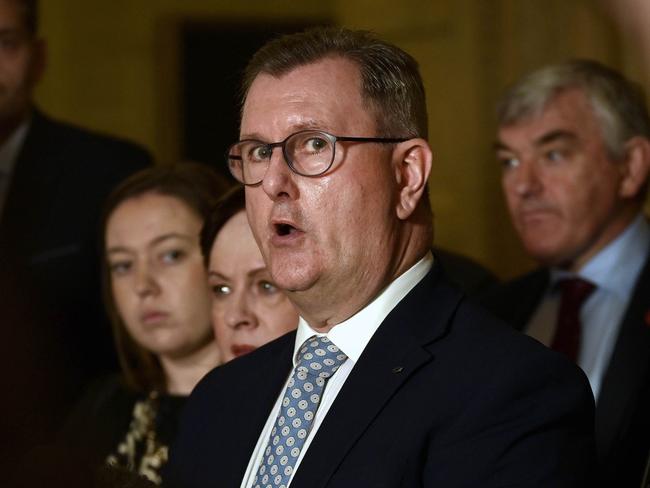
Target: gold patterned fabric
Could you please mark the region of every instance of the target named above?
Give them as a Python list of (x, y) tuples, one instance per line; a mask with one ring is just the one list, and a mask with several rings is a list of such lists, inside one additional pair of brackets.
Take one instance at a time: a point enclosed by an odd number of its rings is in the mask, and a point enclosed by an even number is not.
[(155, 391), (150, 393), (148, 397), (135, 403), (129, 428), (124, 438), (118, 445), (116, 451), (108, 455), (106, 459), (107, 464), (122, 467), (142, 475), (157, 484), (161, 484), (160, 470), (168, 459), (168, 446), (159, 437), (157, 430), (160, 402), (159, 394)]

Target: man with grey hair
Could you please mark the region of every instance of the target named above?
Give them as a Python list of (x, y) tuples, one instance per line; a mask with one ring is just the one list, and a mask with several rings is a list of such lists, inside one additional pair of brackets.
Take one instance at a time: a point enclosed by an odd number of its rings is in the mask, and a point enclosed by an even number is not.
[(650, 169), (650, 121), (641, 90), (617, 72), (594, 61), (578, 60), (540, 69), (522, 79), (505, 94), (498, 107), (498, 140), (495, 151), (502, 166), (502, 185), (512, 221), (528, 254), (543, 267), (505, 285), (484, 301), (499, 316), (545, 344), (570, 356), (588, 376), (596, 401), (596, 444), (605, 486), (638, 486), (650, 443), (650, 239), (650, 227), (643, 211)]
[(198, 384), (186, 406), (178, 442), (171, 448), (168, 482), (175, 487), (321, 487), (584, 486), (592, 452), (592, 400), (585, 378), (572, 363), (489, 316), (449, 285), (430, 249), (433, 235), (432, 212), (425, 192), (433, 155), (426, 139), (426, 113), (423, 84), (415, 60), (405, 52), (366, 33), (326, 27), (280, 38), (262, 47), (249, 63), (245, 76), (240, 138), (229, 150), (228, 162), (233, 176), (245, 185), (248, 220), (275, 285), (282, 287), (301, 314), (298, 330), (212, 371)]

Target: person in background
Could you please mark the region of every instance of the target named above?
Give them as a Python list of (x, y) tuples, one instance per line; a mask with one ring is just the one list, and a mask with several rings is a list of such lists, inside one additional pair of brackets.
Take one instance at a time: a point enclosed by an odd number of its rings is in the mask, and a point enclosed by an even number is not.
[(587, 486), (593, 446), (593, 399), (584, 375), (574, 364), (492, 317), (449, 283), (431, 249), (434, 227), (427, 186), (433, 155), (428, 143), (425, 93), (417, 62), (403, 50), (364, 31), (325, 27), (276, 38), (259, 49), (245, 69), (240, 137), (229, 149), (228, 162), (232, 175), (245, 186), (247, 219), (273, 282), (283, 289), (300, 314), (297, 330), (212, 371), (196, 386), (186, 406), (166, 475), (169, 486), (186, 488), (221, 487), (420, 487)]
[[(24, 284), (30, 306), (38, 312), (38, 320), (34, 322), (34, 336), (26, 343), (14, 347), (37, 348), (42, 367), (59, 362), (63, 372), (53, 380), (57, 383), (58, 398), (45, 408), (51, 420), (30, 443), (41, 442), (54, 432), (81, 391), (92, 379), (117, 369), (117, 361), (110, 341), (110, 331), (97, 290), (100, 283), (97, 228), (102, 203), (112, 188), (129, 175), (151, 164), (151, 157), (143, 148), (130, 142), (99, 134), (52, 119), (35, 106), (33, 98), (35, 88), (46, 70), (46, 47), (38, 32), (38, 2), (34, 0), (0, 0), (0, 246), (3, 250), (1, 260), (11, 261), (13, 279)], [(17, 411), (13, 419), (29, 430), (30, 417)], [(47, 385), (32, 383), (33, 390), (48, 389)]]
[(263, 345), (296, 328), (298, 323), (298, 313), (284, 293), (275, 284), (271, 278), (249, 226), (245, 211), (244, 187), (236, 187), (223, 198), (207, 220), (201, 234), (201, 244), (208, 271), (208, 280), (212, 293), (212, 322), (222, 361), (226, 362), (250, 352)]
[(610, 68), (591, 60), (577, 60), (542, 68), (522, 78), (507, 91), (498, 105), (498, 140), (495, 153), (502, 167), (502, 185), (511, 218), (526, 251), (541, 267), (506, 284), (483, 298), (488, 308), (519, 329), (575, 360), (588, 376), (596, 401), (596, 439), (600, 480), (604, 486), (638, 487), (650, 445), (650, 260), (650, 226), (643, 212), (650, 170), (650, 119), (641, 89)]
[(64, 442), (73, 450), (87, 452), (90, 464), (105, 462), (132, 470), (159, 484), (169, 445), (174, 437), (180, 412), (187, 396), (201, 377), (219, 363), (219, 354), (210, 321), (210, 291), (201, 252), (199, 235), (204, 222), (218, 198), (227, 189), (223, 179), (208, 167), (193, 163), (185, 163), (172, 167), (153, 167), (132, 175), (113, 191), (106, 202), (103, 222), (104, 268), (104, 298), (113, 327), (115, 342), (123, 372), (120, 377), (111, 377), (94, 385), (76, 407), (63, 432)]

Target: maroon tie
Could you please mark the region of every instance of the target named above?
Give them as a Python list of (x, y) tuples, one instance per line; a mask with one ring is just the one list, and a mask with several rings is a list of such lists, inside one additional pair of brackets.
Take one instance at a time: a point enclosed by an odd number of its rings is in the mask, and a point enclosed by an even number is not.
[(576, 361), (579, 348), (581, 331), (580, 310), (584, 302), (595, 289), (595, 285), (580, 278), (568, 278), (557, 283), (561, 290), (561, 297), (556, 328), (555, 335), (551, 344), (551, 348), (557, 351), (564, 353), (574, 361)]

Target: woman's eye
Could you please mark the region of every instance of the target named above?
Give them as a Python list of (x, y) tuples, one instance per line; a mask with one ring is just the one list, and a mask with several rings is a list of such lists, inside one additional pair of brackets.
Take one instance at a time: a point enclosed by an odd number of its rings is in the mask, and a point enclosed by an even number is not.
[(178, 262), (184, 255), (185, 254), (183, 251), (179, 250), (171, 250), (164, 253), (163, 253), (162, 257), (162, 261), (169, 264)]
[(231, 289), (228, 285), (222, 284), (215, 284), (217, 285), (212, 285), (211, 287), (213, 294), (217, 297), (221, 297), (230, 294), (231, 290)]
[(561, 161), (564, 157), (562, 152), (557, 150), (552, 150), (547, 152), (545, 157), (548, 161), (555, 162)]
[(279, 291), (277, 287), (274, 283), (265, 280), (258, 282), (258, 287), (263, 294), (274, 294), (278, 292)]
[(131, 268), (131, 262), (125, 261), (116, 261), (118, 262), (109, 263), (109, 267), (111, 274), (118, 275), (122, 275), (127, 273)]

